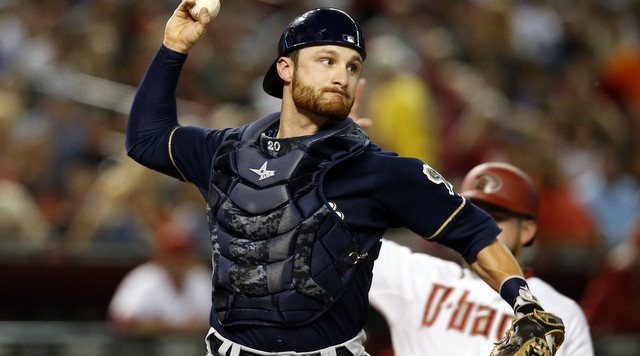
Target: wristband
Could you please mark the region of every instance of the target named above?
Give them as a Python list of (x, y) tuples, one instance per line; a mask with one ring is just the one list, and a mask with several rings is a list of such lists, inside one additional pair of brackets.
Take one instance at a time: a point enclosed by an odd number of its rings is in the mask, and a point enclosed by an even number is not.
[(525, 279), (519, 276), (512, 276), (503, 281), (500, 287), (500, 296), (511, 305), (514, 310), (516, 316), (519, 316), (531, 313), (535, 310), (544, 310), (535, 297), (530, 291), (527, 283)]

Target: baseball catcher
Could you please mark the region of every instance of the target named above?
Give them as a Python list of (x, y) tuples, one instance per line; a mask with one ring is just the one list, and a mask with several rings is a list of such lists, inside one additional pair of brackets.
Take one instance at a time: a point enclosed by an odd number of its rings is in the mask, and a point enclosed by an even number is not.
[(371, 142), (365, 131), (349, 117), (366, 54), (363, 31), (351, 16), (339, 9), (323, 7), (299, 15), (281, 33), (276, 57), (263, 79), (264, 92), (282, 100), (281, 110), (239, 127), (216, 129), (178, 124), (176, 86), (189, 51), (204, 34), (211, 19), (202, 8), (197, 22), (189, 13), (196, 1), (183, 0), (167, 23), (164, 38), (134, 97), (127, 127), (126, 147), (128, 155), (144, 166), (196, 186), (205, 201), (212, 247), (212, 302), (206, 346), (209, 356), (251, 355), (366, 356), (364, 327), (369, 314), (368, 294), (381, 239), (387, 229), (401, 226), (424, 238), (455, 249), (479, 276), (513, 306), (521, 288), (529, 291), (519, 264), (497, 239), (501, 229), (490, 216), (458, 194), (442, 176), (422, 160), (386, 152)]

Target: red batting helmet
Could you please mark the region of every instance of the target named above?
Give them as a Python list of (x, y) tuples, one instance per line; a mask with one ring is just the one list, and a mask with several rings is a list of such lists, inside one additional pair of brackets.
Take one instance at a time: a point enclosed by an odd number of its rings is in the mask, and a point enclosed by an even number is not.
[(506, 163), (492, 162), (481, 164), (475, 167), (465, 176), (461, 188), (461, 195), (471, 198), (472, 201), (487, 203), (509, 211), (535, 219), (538, 217), (539, 207), (539, 193), (535, 185), (529, 176), (517, 167)]

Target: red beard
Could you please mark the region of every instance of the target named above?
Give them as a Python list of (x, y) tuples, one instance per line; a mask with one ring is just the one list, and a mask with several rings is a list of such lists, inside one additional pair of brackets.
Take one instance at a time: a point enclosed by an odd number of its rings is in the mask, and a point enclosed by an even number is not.
[(348, 115), (353, 104), (353, 100), (348, 92), (336, 90), (316, 90), (312, 87), (302, 82), (297, 74), (293, 74), (292, 93), (294, 103), (299, 110), (308, 112), (315, 115), (336, 121), (344, 120)]

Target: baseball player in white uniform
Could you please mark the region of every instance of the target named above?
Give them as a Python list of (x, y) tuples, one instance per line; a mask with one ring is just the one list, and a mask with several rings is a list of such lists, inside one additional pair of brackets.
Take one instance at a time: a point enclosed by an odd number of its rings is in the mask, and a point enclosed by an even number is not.
[(170, 333), (182, 334), (199, 333), (208, 325), (208, 312), (211, 307), (210, 291), (211, 285), (211, 270), (199, 261), (194, 239), (182, 226), (175, 223), (166, 223), (161, 225), (155, 236), (152, 259), (134, 268), (126, 275), (118, 286), (110, 303), (108, 311), (109, 320), (116, 329), (126, 334), (151, 335)]
[[(374, 267), (373, 283), (369, 294), (371, 305), (383, 315), (389, 326), (394, 354), (403, 356), (448, 355), (489, 355), (494, 345), (504, 334), (509, 327), (514, 316), (512, 307), (466, 266), (422, 253), (414, 253), (409, 248), (389, 240), (384, 240), (379, 257)], [(530, 245), (535, 237), (539, 200), (537, 189), (528, 176), (518, 168), (504, 163), (484, 163), (472, 169), (463, 180), (461, 194), (491, 214), (502, 229), (498, 238), (515, 256), (522, 264), (522, 247)], [(539, 278), (526, 274), (527, 283), (542, 305), (551, 307), (564, 322), (566, 327), (565, 341), (556, 356), (588, 356), (594, 354), (590, 332), (584, 313), (576, 302), (560, 293)]]

